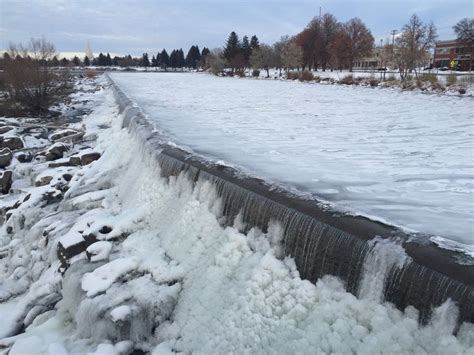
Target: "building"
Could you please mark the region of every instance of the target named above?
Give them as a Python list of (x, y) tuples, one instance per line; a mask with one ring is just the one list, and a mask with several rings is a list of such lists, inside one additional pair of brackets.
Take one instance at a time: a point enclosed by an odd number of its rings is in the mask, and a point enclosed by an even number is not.
[[(446, 41), (440, 41), (436, 43), (435, 51), (434, 56), (434, 66), (438, 68), (444, 68), (455, 69), (461, 71), (468, 71), (474, 69), (474, 47), (468, 48), (465, 44), (460, 41), (456, 40), (448, 40)], [(454, 59), (455, 68), (451, 68), (451, 63)]]

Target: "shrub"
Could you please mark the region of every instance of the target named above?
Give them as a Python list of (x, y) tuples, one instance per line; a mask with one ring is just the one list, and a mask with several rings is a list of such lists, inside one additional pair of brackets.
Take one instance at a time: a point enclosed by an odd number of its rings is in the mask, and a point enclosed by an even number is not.
[(7, 95), (5, 100), (2, 104), (2, 110), (20, 115), (31, 114), (31, 115), (48, 114), (50, 107), (59, 103), (72, 92), (72, 79), (69, 71), (64, 69), (58, 70), (50, 67), (46, 64), (55, 57), (56, 53), (54, 46), (43, 39), (32, 39), (27, 47), (23, 47), (21, 44), (17, 46), (13, 44), (10, 45), (10, 59), (4, 62), (4, 70), (3, 81), (4, 89)]
[(96, 77), (97, 73), (95, 69), (85, 69), (84, 72), (84, 76), (87, 78), (92, 79)]
[(434, 74), (423, 74), (419, 76), (419, 80), (422, 82), (428, 82), (432, 84), (438, 82), (438, 79), (436, 75)]
[(291, 80), (295, 80), (299, 78), (298, 72), (291, 71), (287, 73), (287, 79)]
[(340, 81), (342, 84), (351, 85), (354, 83), (354, 79), (353, 75), (347, 75), (343, 77)]
[(370, 78), (369, 83), (371, 87), (375, 87), (378, 86), (379, 82), (378, 80), (374, 78)]
[(392, 74), (390, 75), (386, 78), (386, 81), (397, 81), (397, 77), (396, 79), (395, 75)]
[(462, 84), (473, 84), (474, 82), (474, 75), (470, 75), (468, 76), (461, 76), (458, 81)]
[(451, 86), (455, 84), (456, 84), (457, 80), (457, 76), (454, 74), (449, 74), (446, 79), (446, 82), (447, 86)]
[(314, 75), (310, 72), (305, 70), (299, 76), (299, 80), (302, 81), (312, 81), (314, 79)]
[(252, 74), (253, 77), (259, 77), (260, 75), (260, 70), (256, 69), (253, 69)]
[(466, 89), (465, 88), (461, 88), (457, 91), (461, 94), (465, 94), (466, 93)]
[(238, 70), (235, 72), (235, 76), (236, 75), (239, 77), (245, 77), (245, 73), (244, 70)]
[(444, 91), (445, 88), (438, 82), (434, 83), (431, 86), (432, 89), (438, 91)]

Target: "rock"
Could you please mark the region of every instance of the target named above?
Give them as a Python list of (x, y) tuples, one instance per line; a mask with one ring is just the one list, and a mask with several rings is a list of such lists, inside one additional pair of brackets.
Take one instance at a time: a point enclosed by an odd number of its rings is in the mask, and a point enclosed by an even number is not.
[(23, 152), (16, 154), (16, 159), (21, 163), (31, 162), (34, 156), (31, 152), (27, 153)]
[(64, 158), (65, 159), (60, 159), (56, 161), (52, 162), (48, 164), (48, 167), (52, 168), (61, 167), (66, 167), (71, 166), (71, 164), (70, 159)]
[(1, 193), (3, 194), (7, 194), (10, 190), (12, 183), (12, 171), (2, 171), (4, 172), (0, 172), (0, 185)]
[(36, 179), (35, 184), (36, 187), (47, 185), (50, 183), (53, 178), (52, 176), (47, 175)]
[(89, 152), (91, 153), (86, 153), (82, 155), (81, 155), (80, 159), (81, 161), (81, 165), (87, 165), (94, 161), (99, 159), (101, 156), (101, 154), (96, 152)]
[(63, 179), (68, 182), (72, 179), (72, 175), (68, 173), (66, 173), (62, 175)]
[(59, 159), (63, 157), (63, 153), (67, 151), (69, 148), (69, 146), (65, 144), (61, 143), (55, 143), (45, 151), (45, 155), (46, 161), (51, 161)]
[(10, 149), (9, 148), (5, 148), (1, 150), (0, 151), (0, 168), (4, 168), (8, 166), (10, 164), (13, 157), (13, 155)]
[(9, 137), (3, 137), (3, 139), (1, 143), (1, 147), (4, 148), (8, 148), (13, 151), (24, 148), (24, 144), (22, 139), (19, 137), (15, 136), (11, 136)]
[(81, 164), (81, 158), (77, 156), (71, 156), (69, 160), (70, 166), (80, 166)]
[(49, 191), (45, 193), (42, 195), (42, 199), (47, 202), (42, 206), (42, 207), (61, 201), (63, 197), (63, 193), (61, 191), (55, 190), (53, 191)]
[(13, 129), (13, 127), (9, 126), (2, 126), (4, 127), (0, 127), (0, 134), (3, 134)]
[(49, 140), (55, 142), (63, 138), (76, 135), (80, 132), (77, 131), (72, 129), (63, 129), (65, 130), (61, 130), (54, 133), (49, 136)]

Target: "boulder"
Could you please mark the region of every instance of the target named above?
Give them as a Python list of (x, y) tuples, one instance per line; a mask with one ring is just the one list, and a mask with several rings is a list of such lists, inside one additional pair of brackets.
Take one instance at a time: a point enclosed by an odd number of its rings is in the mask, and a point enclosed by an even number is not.
[(61, 139), (66, 137), (73, 136), (77, 135), (79, 132), (75, 130), (71, 129), (65, 129), (63, 130), (57, 131), (53, 133), (49, 136), (49, 140), (55, 142)]
[(22, 139), (19, 137), (15, 136), (12, 136), (8, 137), (3, 137), (3, 139), (1, 143), (1, 148), (8, 148), (13, 151), (24, 148), (24, 144)]
[(71, 158), (70, 156), (69, 162), (70, 166), (80, 166), (81, 164), (81, 158), (78, 156), (72, 156)]
[(29, 152), (28, 153), (24, 152), (19, 152), (21, 153), (16, 154), (16, 159), (21, 163), (31, 162), (34, 156), (33, 153)]
[(67, 151), (69, 148), (69, 146), (65, 144), (61, 143), (55, 143), (45, 151), (45, 155), (46, 161), (51, 161), (62, 158), (63, 157), (63, 153)]
[(0, 168), (4, 168), (8, 166), (10, 164), (13, 157), (13, 155), (10, 149), (9, 148), (5, 148), (0, 150)]
[(94, 161), (99, 159), (101, 156), (101, 154), (97, 152), (89, 152), (91, 153), (86, 153), (82, 155), (81, 155), (80, 159), (81, 161), (81, 165), (87, 165)]
[(3, 126), (1, 127), (0, 128), (0, 134), (4, 134), (4, 133), (8, 132), (14, 128), (10, 126)]
[(47, 176), (42, 176), (36, 179), (35, 184), (36, 187), (47, 185), (50, 183), (53, 178), (52, 176), (46, 175)]
[(1, 193), (3, 194), (7, 194), (10, 190), (12, 183), (12, 171), (2, 171), (4, 172), (0, 172), (0, 185)]

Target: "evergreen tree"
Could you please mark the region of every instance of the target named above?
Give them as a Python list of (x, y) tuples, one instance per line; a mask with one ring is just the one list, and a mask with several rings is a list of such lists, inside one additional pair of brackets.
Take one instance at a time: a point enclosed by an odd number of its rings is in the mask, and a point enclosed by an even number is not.
[(186, 66), (189, 68), (193, 68), (195, 69), (198, 65), (199, 62), (201, 58), (201, 54), (198, 46), (191, 46), (191, 47), (186, 57)]
[(169, 57), (169, 66), (172, 68), (176, 68), (177, 66), (177, 55), (176, 50), (172, 50)]
[(242, 40), (242, 54), (244, 58), (245, 63), (245, 67), (249, 65), (249, 60), (250, 56), (252, 53), (252, 49), (251, 47), (247, 36), (244, 36)]
[(80, 66), (81, 64), (81, 63), (80, 59), (76, 56), (73, 58), (73, 62), (75, 66)]
[(69, 62), (65, 57), (61, 60), (61, 61), (60, 65), (66, 67), (64, 66), (68, 66)]
[(251, 37), (250, 46), (252, 50), (257, 49), (260, 47), (259, 42), (259, 41), (256, 35), (254, 35)]
[(119, 66), (119, 60), (120, 58), (116, 56), (115, 55), (112, 61), (113, 66)]
[[(54, 56), (51, 61), (51, 65), (54, 67), (55, 67), (59, 66), (59, 62), (56, 56)], [(5, 55), (5, 59), (7, 58)], [(8, 55), (8, 59), (10, 58)]]
[(84, 65), (86, 66), (90, 66), (91, 62), (90, 64), (90, 58), (89, 60), (88, 56), (85, 56), (84, 61)]
[(162, 66), (161, 59), (161, 55), (159, 51), (156, 56), (156, 65), (157, 67), (161, 67)]
[(164, 49), (163, 49), (160, 55), (160, 59), (161, 67), (165, 69), (169, 66), (170, 66), (170, 58), (166, 50)]
[(229, 36), (226, 42), (226, 44), (223, 53), (223, 57), (229, 62), (231, 62), (233, 58), (235, 58), (240, 52), (241, 48), (238, 36), (234, 31), (232, 31)]
[(112, 65), (112, 61), (111, 57), (109, 53), (107, 53), (106, 60), (106, 64), (107, 66), (111, 66)]
[(148, 68), (150, 65), (150, 60), (149, 62), (148, 54), (147, 53), (143, 53), (141, 63), (141, 65), (145, 67), (146, 68)]
[(152, 67), (156, 67), (157, 66), (156, 59), (154, 55), (152, 55), (151, 64)]
[(186, 66), (186, 63), (183, 51), (181, 47), (177, 52), (177, 60), (178, 68), (182, 68)]
[(100, 66), (106, 66), (106, 57), (101, 53), (100, 53), (97, 60), (97, 65)]
[(210, 55), (210, 50), (206, 47), (205, 46), (202, 50), (201, 55), (201, 57), (204, 57), (208, 55), (209, 53)]

